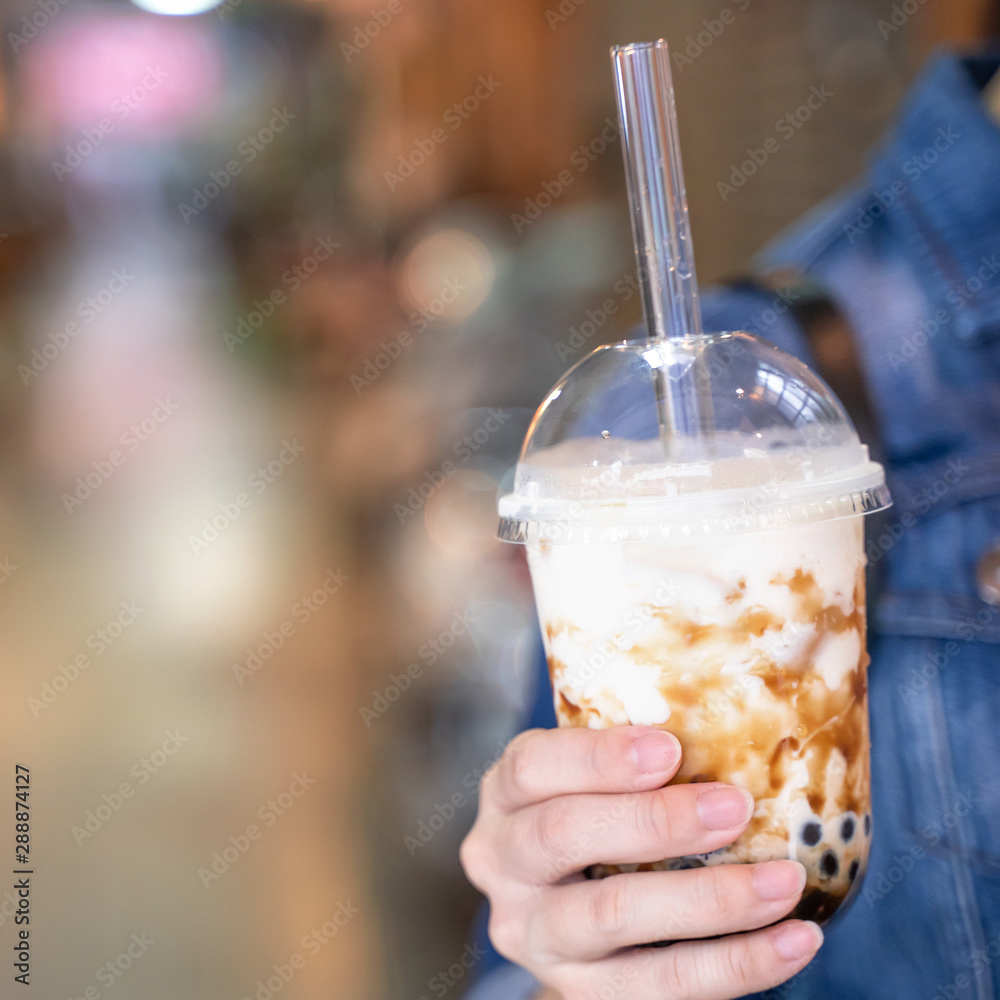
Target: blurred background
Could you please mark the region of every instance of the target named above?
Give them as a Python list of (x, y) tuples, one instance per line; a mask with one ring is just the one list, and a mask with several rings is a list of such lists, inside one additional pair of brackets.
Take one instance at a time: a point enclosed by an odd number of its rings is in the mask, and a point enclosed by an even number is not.
[[(44, 998), (399, 998), (461, 996), (473, 973), (462, 964), (479, 900), (458, 869), (457, 846), (474, 818), (476, 785), (531, 703), (537, 633), (521, 551), (495, 542), (495, 501), (534, 409), (563, 370), (640, 319), (607, 46), (665, 36), (670, 43), (701, 282), (735, 276), (764, 241), (858, 172), (924, 57), (937, 43), (973, 39), (985, 29), (978, 2), (926, 2), (885, 38), (877, 25), (894, 10), (885, 0), (503, 0), (105, 0), (3, 0), (0, 52), (0, 742), (12, 788), (14, 763), (31, 768), (33, 984)], [(734, 165), (821, 85), (834, 95), (753, 178), (727, 192)], [(13, 943), (12, 898), (0, 887), (0, 940)]]

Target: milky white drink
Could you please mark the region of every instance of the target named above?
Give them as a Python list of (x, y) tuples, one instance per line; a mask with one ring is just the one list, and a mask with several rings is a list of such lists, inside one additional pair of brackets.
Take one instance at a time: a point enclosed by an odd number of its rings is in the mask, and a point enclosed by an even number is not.
[(731, 846), (711, 854), (622, 867), (600, 866), (594, 874), (792, 858), (805, 864), (808, 882), (794, 916), (824, 921), (842, 903), (866, 866), (871, 832), (865, 636), (863, 524), (860, 516), (692, 540), (643, 540), (586, 544), (528, 543), (527, 551), (560, 725), (599, 728), (628, 724), (660, 726), (679, 737), (685, 757), (675, 781), (723, 781), (749, 789), (757, 805), (746, 832)]

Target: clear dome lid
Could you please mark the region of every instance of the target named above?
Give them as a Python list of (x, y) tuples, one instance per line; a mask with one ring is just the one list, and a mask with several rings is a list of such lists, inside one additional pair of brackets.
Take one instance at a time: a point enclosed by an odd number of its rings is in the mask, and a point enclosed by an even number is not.
[(800, 361), (747, 332), (691, 335), (682, 339), (629, 341), (597, 348), (566, 373), (543, 401), (530, 426), (515, 472), (512, 492), (499, 498), (500, 538), (514, 542), (588, 542), (700, 537), (866, 514), (891, 505), (883, 468), (871, 459), (840, 402), (826, 384)]
[(662, 40), (613, 47), (612, 55), (637, 266), (647, 338), (598, 348), (574, 366), (550, 392), (531, 423), (515, 473), (512, 492), (500, 498), (500, 538), (517, 542), (586, 542), (700, 537), (861, 515), (885, 508), (891, 503), (882, 467), (871, 460), (841, 404), (826, 384), (799, 361), (747, 332), (703, 334), (667, 44)]

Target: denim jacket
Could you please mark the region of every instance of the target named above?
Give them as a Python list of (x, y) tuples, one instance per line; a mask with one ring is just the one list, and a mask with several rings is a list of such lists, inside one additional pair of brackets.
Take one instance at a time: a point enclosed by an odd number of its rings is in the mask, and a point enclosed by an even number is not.
[[(1000, 126), (991, 117), (979, 93), (1000, 64), (999, 56), (939, 56), (921, 74), (865, 178), (821, 205), (759, 255), (756, 271), (800, 270), (826, 290), (850, 322), (868, 387), (895, 507), (867, 524), (870, 585), (869, 628), (874, 837), (868, 871), (853, 907), (830, 928), (817, 958), (793, 980), (761, 996), (802, 1000), (1000, 998), (1000, 607), (982, 599), (992, 579), (1000, 601)], [(704, 302), (705, 329), (748, 329), (812, 364), (806, 341), (783, 297), (751, 287), (709, 293)], [(536, 986), (527, 975), (509, 968), (488, 973), (472, 995), (477, 1000), (526, 998)], [(534, 724), (554, 725), (547, 679), (541, 676)]]

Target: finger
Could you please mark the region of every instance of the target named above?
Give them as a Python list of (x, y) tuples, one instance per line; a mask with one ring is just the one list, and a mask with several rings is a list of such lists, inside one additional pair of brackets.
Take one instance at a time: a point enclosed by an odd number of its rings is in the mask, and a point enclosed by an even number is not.
[(481, 802), (508, 813), (562, 794), (622, 792), (659, 787), (671, 778), (679, 765), (681, 757), (680, 745), (673, 735), (651, 727), (619, 727), (609, 730), (594, 730), (579, 728), (528, 731), (513, 739), (497, 764), (484, 777)]
[(575, 989), (580, 996), (601, 995), (600, 990), (618, 989), (618, 995), (641, 1000), (728, 1000), (772, 988), (793, 976), (811, 960), (822, 943), (824, 934), (816, 924), (800, 921), (785, 921), (777, 926), (709, 941), (687, 942), (660, 949), (636, 951), (600, 962), (566, 967), (560, 978), (566, 981), (557, 985)]
[(800, 897), (806, 881), (805, 869), (799, 862), (782, 860), (752, 865), (714, 865), (685, 871), (632, 873), (556, 887), (542, 894), (528, 937), (540, 960), (547, 962), (581, 961), (603, 958), (620, 949), (658, 941), (698, 939), (764, 927), (787, 915)]
[(563, 795), (524, 809), (505, 819), (498, 830), (500, 856), (506, 859), (508, 874), (534, 884), (554, 884), (594, 863), (617, 864), (640, 863), (713, 851), (734, 841), (744, 829), (754, 809), (752, 796), (746, 790), (718, 783), (683, 784), (623, 795)]

